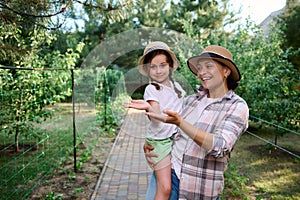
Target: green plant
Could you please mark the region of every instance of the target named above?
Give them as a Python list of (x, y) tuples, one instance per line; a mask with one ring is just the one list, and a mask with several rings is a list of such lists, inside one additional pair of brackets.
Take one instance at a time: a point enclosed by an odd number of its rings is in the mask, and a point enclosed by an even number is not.
[(76, 164), (76, 170), (78, 170), (82, 169), (83, 165), (83, 162), (79, 161), (77, 161)]
[(56, 195), (54, 192), (50, 192), (50, 193), (46, 195), (45, 200), (62, 200), (63, 195), (61, 194)]
[(87, 150), (81, 152), (81, 156), (80, 158), (76, 163), (76, 169), (79, 170), (83, 168), (83, 165), (86, 161), (87, 163), (87, 161), (91, 156), (92, 155), (90, 150), (89, 149), (85, 149)]
[(83, 162), (85, 162), (90, 158), (92, 154), (91, 153), (88, 149), (85, 151), (81, 152), (81, 160), (80, 158), (81, 162), (85, 163)]
[(98, 110), (97, 114), (97, 118), (98, 122), (102, 129), (101, 128), (101, 133), (105, 133), (110, 135), (114, 135), (116, 132), (117, 128), (121, 123), (123, 116), (124, 118), (125, 112), (124, 103), (129, 102), (131, 99), (127, 94), (123, 93), (117, 95), (112, 102), (110, 101), (104, 104), (105, 103), (99, 103), (97, 106), (97, 110)]
[(237, 167), (234, 165), (230, 163), (228, 164), (228, 168), (224, 175), (225, 179), (225, 187), (224, 191), (222, 195), (222, 198), (226, 199), (235, 198), (248, 199), (245, 197), (249, 192), (246, 187), (246, 183), (250, 180), (248, 178), (240, 174), (240, 173)]
[(99, 124), (102, 128), (102, 132), (108, 132), (109, 136), (115, 134), (116, 127), (120, 124), (118, 123), (119, 115), (122, 114), (122, 108), (124, 111), (123, 105), (117, 105), (120, 101), (119, 95), (124, 93), (125, 90), (124, 81), (119, 81), (122, 80), (123, 75), (120, 71), (108, 69), (104, 68), (106, 67), (101, 67), (97, 72), (97, 88), (95, 92), (96, 96), (96, 106), (98, 111), (97, 116)]
[(69, 180), (74, 180), (76, 178), (76, 174), (72, 171), (73, 172), (70, 172), (68, 176)]
[(105, 104), (99, 104), (98, 107), (97, 120), (102, 129), (101, 130), (102, 133), (107, 133), (110, 135), (114, 135), (115, 133), (115, 131), (118, 125), (117, 119), (115, 117), (113, 111), (112, 113), (112, 108), (111, 103), (107, 103)]
[(81, 188), (76, 188), (75, 191), (75, 193), (82, 193), (83, 191), (83, 189)]
[(256, 196), (255, 197), (256, 200), (261, 200), (266, 198), (265, 195), (261, 194), (260, 194)]

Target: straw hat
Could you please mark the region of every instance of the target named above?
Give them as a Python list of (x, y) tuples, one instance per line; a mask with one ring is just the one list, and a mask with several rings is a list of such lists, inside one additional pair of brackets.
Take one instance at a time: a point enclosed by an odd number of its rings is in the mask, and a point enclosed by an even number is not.
[(148, 44), (144, 50), (143, 56), (141, 58), (139, 62), (138, 67), (140, 73), (146, 76), (148, 76), (148, 74), (146, 70), (145, 71), (144, 62), (145, 56), (149, 53), (155, 50), (163, 50), (167, 51), (170, 55), (173, 61), (173, 71), (175, 71), (178, 67), (178, 61), (173, 51), (171, 51), (169, 47), (166, 43), (158, 41), (154, 41), (156, 42), (150, 42), (152, 43)]
[(223, 47), (215, 45), (211, 45), (211, 46), (206, 47), (203, 51), (199, 56), (194, 56), (188, 59), (187, 62), (188, 65), (190, 70), (195, 74), (197, 75), (197, 68), (195, 67), (201, 58), (202, 59), (212, 59), (220, 62), (227, 66), (227, 67), (231, 69), (231, 75), (234, 81), (238, 81), (242, 78), (241, 77), (240, 73), (237, 67), (233, 61), (233, 57), (230, 51)]

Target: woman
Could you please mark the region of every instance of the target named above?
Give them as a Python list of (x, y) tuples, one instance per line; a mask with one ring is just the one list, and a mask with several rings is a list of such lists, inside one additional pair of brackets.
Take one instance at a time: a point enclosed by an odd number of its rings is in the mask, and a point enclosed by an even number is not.
[[(176, 193), (176, 185), (179, 185), (179, 199), (219, 199), (224, 187), (224, 174), (232, 150), (242, 133), (246, 131), (248, 124), (249, 109), (246, 102), (234, 92), (241, 78), (239, 70), (233, 61), (233, 57), (229, 50), (220, 46), (213, 45), (205, 48), (200, 55), (189, 58), (187, 62), (189, 68), (198, 78), (202, 85), (199, 89), (198, 93), (190, 96), (185, 100), (181, 114), (170, 110), (163, 111), (167, 116), (158, 114), (151, 112), (147, 112), (148, 116), (155, 118), (166, 123), (174, 124), (180, 128), (172, 147), (172, 169), (176, 172), (172, 174), (172, 192)], [(144, 148), (147, 159), (149, 163), (153, 163), (152, 157), (158, 155), (150, 153), (153, 148), (145, 143)], [(146, 110), (149, 105), (145, 102), (139, 102), (139, 108), (142, 104)], [(151, 186), (156, 185), (151, 180)], [(154, 188), (150, 187), (150, 194)]]

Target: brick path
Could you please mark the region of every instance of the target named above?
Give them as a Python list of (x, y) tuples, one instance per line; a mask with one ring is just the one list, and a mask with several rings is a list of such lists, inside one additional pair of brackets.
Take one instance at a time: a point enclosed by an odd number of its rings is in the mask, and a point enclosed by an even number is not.
[(143, 111), (137, 111), (130, 108), (125, 118), (106, 163), (99, 178), (94, 192), (90, 200), (115, 200), (130, 199), (134, 200), (141, 199), (145, 199), (148, 182), (152, 171), (148, 166), (145, 159), (143, 151), (144, 137), (145, 137), (146, 127), (148, 120)]

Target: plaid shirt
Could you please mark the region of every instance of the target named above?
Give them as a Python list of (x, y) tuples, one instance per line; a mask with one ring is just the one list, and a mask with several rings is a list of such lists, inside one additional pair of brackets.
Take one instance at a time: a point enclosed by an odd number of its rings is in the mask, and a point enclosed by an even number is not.
[[(226, 169), (230, 153), (242, 133), (245, 132), (248, 127), (248, 122), (249, 110), (246, 102), (240, 97), (230, 90), (225, 96), (212, 103), (208, 104), (194, 124), (197, 128), (213, 134), (213, 143), (212, 148), (208, 151), (195, 143), (192, 138), (188, 137), (187, 140), (182, 159), (182, 163), (180, 177), (180, 184), (179, 199), (215, 199), (222, 193), (224, 186), (224, 172)], [(202, 91), (197, 94), (189, 96), (186, 100), (182, 112), (182, 116), (186, 116), (199, 105), (199, 103), (206, 93), (205, 91)], [(176, 140), (174, 144), (176, 146)]]

